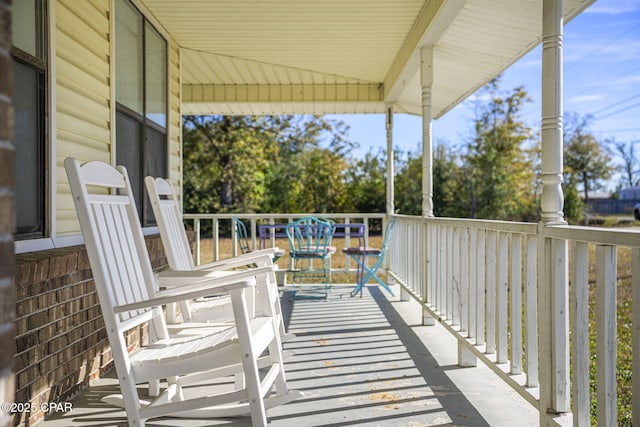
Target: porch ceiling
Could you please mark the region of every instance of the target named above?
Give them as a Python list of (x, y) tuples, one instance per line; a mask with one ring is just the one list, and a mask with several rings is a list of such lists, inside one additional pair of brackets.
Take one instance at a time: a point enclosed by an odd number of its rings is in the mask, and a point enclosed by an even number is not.
[[(182, 49), (183, 114), (369, 113), (384, 112), (386, 103), (394, 103), (396, 111), (420, 114), (419, 50), (422, 45), (434, 45), (433, 117), (439, 117), (517, 60), (539, 43), (541, 38), (542, 0), (348, 0), (320, 1), (316, 0), (139, 0)], [(577, 15), (596, 0), (564, 0), (565, 22)]]

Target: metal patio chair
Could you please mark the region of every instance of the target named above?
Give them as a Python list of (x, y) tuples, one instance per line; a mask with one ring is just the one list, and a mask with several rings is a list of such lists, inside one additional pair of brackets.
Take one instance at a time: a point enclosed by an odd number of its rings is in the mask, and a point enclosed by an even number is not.
[[(81, 165), (77, 159), (67, 158), (64, 163), (95, 283), (122, 395), (108, 396), (105, 401), (125, 408), (130, 426), (144, 426), (146, 419), (168, 415), (190, 418), (226, 417), (250, 413), (253, 425), (267, 425), (266, 408), (293, 400), (301, 394), (287, 390), (276, 316), (250, 316), (246, 295), (256, 284), (254, 269), (226, 278), (201, 276), (195, 280), (174, 275), (175, 280), (182, 281), (181, 286), (161, 291), (149, 259), (126, 169), (94, 161)], [(161, 305), (223, 292), (230, 295), (235, 327), (201, 333), (196, 336), (177, 337), (169, 335)], [(243, 386), (232, 391), (185, 399), (183, 391), (185, 386), (231, 375), (242, 371), (245, 379)], [(124, 333), (145, 323), (149, 324), (150, 343), (130, 355)], [(154, 400), (143, 400), (138, 392), (137, 384), (164, 380), (168, 383), (166, 389)], [(271, 362), (264, 375), (259, 369), (258, 358), (265, 350), (269, 353)]]
[[(292, 262), (292, 299), (296, 299), (297, 293), (299, 297), (316, 297), (327, 298), (330, 285), (331, 256), (336, 250), (330, 246), (333, 233), (333, 224), (329, 221), (314, 217), (304, 217), (286, 226), (286, 232), (290, 245), (290, 254)], [(320, 283), (302, 284), (307, 278), (316, 282), (320, 279)], [(304, 290), (304, 293), (299, 293)]]
[[(351, 257), (356, 262), (357, 266), (356, 281), (357, 285), (351, 293), (351, 297), (360, 293), (361, 298), (365, 284), (372, 278), (392, 295), (394, 295), (388, 284), (383, 281), (377, 274), (378, 269), (381, 267), (389, 244), (389, 240), (392, 233), (395, 222), (395, 218), (391, 218), (385, 228), (382, 248), (362, 247), (355, 247), (343, 248), (343, 253)], [(370, 258), (374, 259), (373, 264), (369, 266)]]
[[(232, 220), (233, 229), (240, 248), (241, 253), (245, 254), (253, 252), (252, 245), (250, 244), (248, 231), (246, 226), (244, 222), (237, 217), (233, 217)], [(276, 247), (277, 248), (272, 248), (273, 252), (273, 261), (274, 263), (283, 256), (284, 256), (285, 252), (281, 249)]]

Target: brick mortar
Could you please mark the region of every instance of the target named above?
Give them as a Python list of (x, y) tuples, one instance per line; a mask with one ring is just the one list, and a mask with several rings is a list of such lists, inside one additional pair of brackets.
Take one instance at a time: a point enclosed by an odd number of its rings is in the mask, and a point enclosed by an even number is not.
[[(40, 347), (43, 344), (37, 344), (33, 346), (25, 349), (24, 351), (15, 353), (15, 356), (18, 357), (25, 355)], [(68, 343), (67, 347), (75, 343), (83, 340), (94, 334), (99, 332), (104, 329), (104, 325), (102, 328), (96, 329), (96, 331), (83, 336), (75, 341)], [(69, 332), (64, 332), (57, 335), (53, 335), (48, 338), (49, 342), (60, 338), (66, 336)], [(76, 329), (82, 328), (82, 326), (90, 326), (96, 319), (91, 319), (73, 328)], [(53, 356), (58, 354), (64, 350), (60, 350), (52, 353), (48, 356)], [(16, 374), (19, 374), (25, 371), (26, 369), (16, 371)], [(17, 339), (21, 337), (16, 336)], [(43, 327), (38, 330), (44, 329)], [(23, 334), (22, 336), (27, 336)], [(40, 360), (44, 360), (44, 358)]]

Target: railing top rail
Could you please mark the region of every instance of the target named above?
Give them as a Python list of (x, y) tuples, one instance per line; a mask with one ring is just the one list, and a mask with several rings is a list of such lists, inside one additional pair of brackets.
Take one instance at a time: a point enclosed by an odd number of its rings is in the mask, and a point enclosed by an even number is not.
[(593, 243), (633, 247), (640, 247), (640, 229), (615, 229), (595, 227), (560, 225), (543, 227), (543, 236), (549, 238), (569, 240)]
[(326, 218), (334, 218), (338, 219), (347, 218), (383, 218), (387, 215), (384, 213), (286, 213), (282, 214), (264, 213), (213, 213), (184, 213), (183, 216), (186, 219), (229, 219), (234, 216), (245, 219), (278, 219), (301, 218), (307, 216), (318, 216)]
[(526, 234), (537, 234), (537, 223), (514, 222), (508, 221), (486, 220), (459, 218), (431, 217), (425, 218), (414, 216), (400, 215), (396, 215), (396, 217), (403, 220), (422, 221), (433, 224), (472, 228), (494, 231), (512, 232)]

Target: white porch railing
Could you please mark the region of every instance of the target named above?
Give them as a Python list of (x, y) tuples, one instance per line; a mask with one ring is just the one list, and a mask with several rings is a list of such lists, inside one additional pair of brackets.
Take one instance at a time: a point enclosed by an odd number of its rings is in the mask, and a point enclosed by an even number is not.
[[(458, 339), (460, 366), (473, 366), (479, 358), (541, 412), (541, 425), (590, 426), (589, 349), (589, 268), (595, 269), (596, 351), (597, 425), (617, 425), (616, 377), (616, 330), (617, 248), (628, 247), (632, 254), (633, 326), (633, 425), (640, 425), (640, 233), (636, 231), (567, 226), (548, 226), (526, 223), (398, 216), (389, 254), (390, 273), (406, 292), (422, 303), (426, 324), (436, 319)], [(595, 246), (595, 259), (589, 260), (589, 245)]]
[[(365, 225), (364, 242), (367, 246), (370, 232), (370, 220), (382, 220), (386, 219), (386, 214), (373, 214), (351, 213), (334, 214), (316, 213), (306, 214), (183, 214), (186, 224), (192, 223), (196, 235), (195, 246), (195, 263), (202, 264), (202, 229), (205, 223), (211, 224), (212, 230), (212, 261), (221, 259), (220, 240), (220, 225), (226, 222), (231, 230), (231, 218), (236, 217), (245, 222), (248, 230), (250, 243), (253, 249), (259, 248), (259, 240), (258, 229), (259, 225), (288, 223), (302, 217), (311, 215), (330, 219), (336, 222), (347, 224), (352, 223), (360, 223)], [(239, 255), (239, 246), (235, 234), (231, 233), (229, 237), (232, 239), (232, 256)], [(265, 247), (276, 247), (276, 236), (272, 233)], [(347, 258), (344, 269), (339, 271), (350, 272), (352, 266)], [(345, 239), (345, 246), (350, 246), (352, 237), (347, 235)], [(281, 248), (287, 250), (288, 246)], [(381, 230), (385, 227), (381, 224)]]

